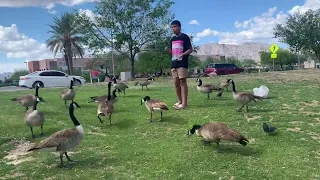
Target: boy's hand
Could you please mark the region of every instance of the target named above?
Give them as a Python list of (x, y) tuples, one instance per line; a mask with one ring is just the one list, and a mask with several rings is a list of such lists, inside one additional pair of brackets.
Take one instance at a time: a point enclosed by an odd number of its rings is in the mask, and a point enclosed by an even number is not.
[(181, 54), (178, 59), (178, 60), (182, 60), (184, 55), (185, 54)]
[(171, 49), (167, 47), (165, 47), (165, 51), (170, 54), (171, 54)]

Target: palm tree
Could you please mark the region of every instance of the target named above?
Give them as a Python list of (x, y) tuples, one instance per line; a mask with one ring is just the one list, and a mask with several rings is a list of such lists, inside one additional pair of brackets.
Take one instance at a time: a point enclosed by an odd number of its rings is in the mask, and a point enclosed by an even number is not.
[(77, 22), (76, 21), (76, 15), (72, 13), (64, 13), (59, 20), (58, 16), (53, 18), (54, 25), (50, 25), (48, 26), (52, 29), (51, 30), (47, 32), (52, 34), (52, 35), (46, 42), (47, 47), (53, 52), (55, 57), (58, 50), (59, 52), (63, 52), (67, 55), (65, 55), (66, 63), (68, 70), (68, 74), (72, 75), (73, 73), (73, 63), (72, 58), (77, 56), (82, 58), (84, 54), (84, 49), (82, 45), (83, 43), (83, 39), (81, 35), (81, 28)]

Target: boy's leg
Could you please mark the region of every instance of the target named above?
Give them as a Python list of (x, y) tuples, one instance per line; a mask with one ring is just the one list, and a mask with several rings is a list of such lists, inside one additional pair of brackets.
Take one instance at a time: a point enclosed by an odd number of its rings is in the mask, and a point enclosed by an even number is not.
[(175, 87), (175, 90), (178, 101), (175, 105), (175, 106), (181, 104), (182, 102), (181, 91), (181, 87), (179, 78), (177, 69), (173, 68), (175, 69), (171, 69), (171, 71)]
[(181, 89), (182, 103), (179, 107), (179, 108), (183, 108), (187, 107), (188, 103), (187, 104), (188, 92), (187, 80), (188, 74), (188, 69), (184, 68), (179, 68), (177, 71), (179, 76)]

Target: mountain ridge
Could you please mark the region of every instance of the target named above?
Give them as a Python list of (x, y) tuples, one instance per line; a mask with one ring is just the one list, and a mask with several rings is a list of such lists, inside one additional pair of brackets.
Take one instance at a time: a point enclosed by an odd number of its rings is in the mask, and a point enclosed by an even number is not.
[(212, 57), (223, 56), (225, 55), (226, 58), (231, 57), (236, 57), (238, 60), (251, 59), (255, 60), (256, 62), (260, 62), (260, 57), (259, 52), (262, 51), (270, 51), (269, 49), (272, 44), (263, 43), (251, 42), (245, 42), (239, 45), (227, 44), (212, 43), (208, 43), (200, 45), (198, 50), (195, 56), (199, 56), (200, 60), (204, 60), (208, 57)]

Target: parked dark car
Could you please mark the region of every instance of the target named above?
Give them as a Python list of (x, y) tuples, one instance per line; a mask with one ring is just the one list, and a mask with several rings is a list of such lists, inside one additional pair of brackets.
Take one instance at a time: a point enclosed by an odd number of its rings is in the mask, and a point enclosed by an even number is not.
[(236, 74), (244, 71), (244, 69), (242, 68), (237, 67), (235, 64), (231, 63), (210, 63), (205, 70), (204, 74), (207, 75), (211, 74), (216, 75)]

